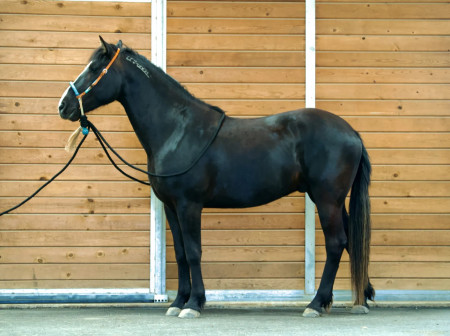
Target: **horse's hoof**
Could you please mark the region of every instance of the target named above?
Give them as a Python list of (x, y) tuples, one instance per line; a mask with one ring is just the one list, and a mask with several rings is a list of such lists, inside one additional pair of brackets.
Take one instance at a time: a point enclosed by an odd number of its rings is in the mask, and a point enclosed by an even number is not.
[(183, 309), (178, 316), (180, 318), (188, 319), (192, 319), (200, 317), (200, 312), (197, 311), (189, 308), (185, 309)]
[(303, 313), (303, 317), (310, 318), (314, 318), (319, 317), (322, 315), (319, 312), (311, 308), (306, 308), (304, 312)]
[(369, 312), (369, 308), (365, 306), (361, 305), (356, 305), (351, 309), (351, 313), (354, 314), (368, 314)]
[(179, 315), (181, 311), (181, 309), (177, 307), (170, 307), (167, 311), (165, 315), (168, 316), (179, 316)]

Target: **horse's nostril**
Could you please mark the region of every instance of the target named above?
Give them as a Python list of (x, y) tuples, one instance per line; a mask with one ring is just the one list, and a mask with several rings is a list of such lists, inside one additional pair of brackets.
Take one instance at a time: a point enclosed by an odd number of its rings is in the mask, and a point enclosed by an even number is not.
[(63, 101), (61, 104), (60, 102), (59, 109), (61, 111), (63, 111), (65, 107), (65, 103)]

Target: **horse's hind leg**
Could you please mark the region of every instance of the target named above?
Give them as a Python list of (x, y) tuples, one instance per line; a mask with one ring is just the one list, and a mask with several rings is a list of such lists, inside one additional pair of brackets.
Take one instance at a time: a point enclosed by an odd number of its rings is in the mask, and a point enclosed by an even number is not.
[(167, 316), (178, 316), (186, 302), (189, 300), (190, 293), (191, 291), (190, 274), (189, 266), (186, 257), (181, 228), (179, 224), (177, 216), (175, 212), (167, 206), (165, 206), (165, 212), (173, 237), (176, 260), (178, 268), (178, 290), (176, 298), (166, 313)]
[(320, 315), (322, 308), (328, 309), (331, 307), (333, 298), (332, 290), (342, 254), (343, 251), (347, 244), (347, 236), (344, 229), (344, 225), (342, 215), (342, 210), (343, 204), (337, 204), (332, 201), (325, 201), (318, 199), (316, 203), (322, 228), (325, 236), (326, 252), (326, 262), (320, 284), (316, 295), (312, 301), (304, 311), (303, 316), (308, 317), (316, 317)]

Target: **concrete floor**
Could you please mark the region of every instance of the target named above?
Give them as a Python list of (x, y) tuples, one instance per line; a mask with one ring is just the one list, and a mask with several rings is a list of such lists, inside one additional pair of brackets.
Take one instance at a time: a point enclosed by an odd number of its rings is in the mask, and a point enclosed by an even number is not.
[(0, 308), (0, 336), (24, 335), (28, 336), (37, 335), (50, 336), (93, 335), (97, 336), (104, 335), (132, 336), (147, 335), (155, 336), (198, 335), (206, 335), (210, 336), (229, 335), (237, 336), (244, 335), (350, 335), (380, 335), (384, 336), (397, 335), (419, 336), (424, 335), (450, 335), (450, 308), (373, 308), (368, 315), (351, 315), (348, 308), (334, 308), (331, 313), (315, 319), (301, 318), (302, 308), (247, 308), (243, 309), (231, 308), (222, 309), (214, 308), (206, 308), (199, 319), (185, 320), (174, 317), (164, 317), (165, 308), (138, 307), (106, 307), (12, 309)]

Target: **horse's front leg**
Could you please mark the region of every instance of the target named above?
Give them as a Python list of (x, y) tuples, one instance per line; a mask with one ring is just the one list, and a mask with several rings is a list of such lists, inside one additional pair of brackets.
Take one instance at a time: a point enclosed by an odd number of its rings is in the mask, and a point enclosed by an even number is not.
[(179, 223), (177, 215), (172, 209), (165, 205), (165, 212), (173, 237), (175, 254), (178, 270), (178, 290), (176, 298), (166, 313), (167, 316), (178, 316), (185, 304), (189, 299), (191, 290), (190, 271), (185, 252), (182, 233)]
[(184, 204), (177, 204), (177, 213), (182, 233), (184, 246), (186, 257), (191, 273), (191, 291), (188, 302), (184, 306), (179, 316), (182, 318), (195, 318), (200, 316), (200, 313), (206, 301), (205, 290), (202, 277), (201, 266), (201, 257), (202, 253), (201, 242), (201, 218), (202, 206), (187, 202)]

